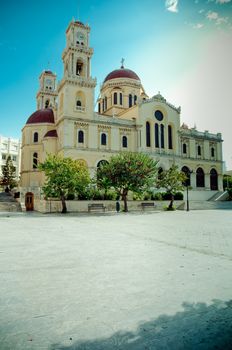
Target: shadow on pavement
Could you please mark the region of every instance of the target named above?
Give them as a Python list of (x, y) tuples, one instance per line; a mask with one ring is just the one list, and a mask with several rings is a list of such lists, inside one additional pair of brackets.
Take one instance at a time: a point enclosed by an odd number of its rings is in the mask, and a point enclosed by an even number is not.
[(232, 300), (225, 302), (215, 299), (211, 305), (207, 305), (204, 303), (191, 304), (183, 303), (184, 312), (179, 312), (172, 316), (162, 315), (155, 319), (140, 325), (135, 333), (129, 332), (117, 332), (108, 338), (85, 341), (76, 341), (74, 333), (72, 336), (73, 343), (69, 345), (53, 344), (49, 350), (117, 350), (121, 349), (130, 350), (147, 350), (151, 349), (158, 350), (209, 350), (213, 349), (224, 350), (232, 350)]

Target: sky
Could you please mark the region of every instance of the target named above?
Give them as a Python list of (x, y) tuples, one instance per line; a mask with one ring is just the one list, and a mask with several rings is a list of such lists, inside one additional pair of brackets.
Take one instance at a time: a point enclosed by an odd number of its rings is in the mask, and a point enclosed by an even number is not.
[(36, 94), (39, 88), (38, 77), (43, 70), (49, 69), (56, 73), (59, 81), (63, 73), (62, 52), (65, 47), (65, 31), (73, 17), (91, 26), (90, 46), (94, 48), (94, 54), (92, 60), (92, 76), (97, 78), (98, 83), (95, 94), (97, 100), (100, 85), (108, 73), (120, 67), (122, 56), (125, 60), (124, 66), (135, 71), (140, 78), (147, 94), (151, 97), (160, 91), (167, 101), (177, 106), (181, 106), (181, 122), (202, 131), (208, 130), (213, 133), (222, 132), (223, 141), (223, 152), (227, 169), (232, 169), (232, 31), (232, 0), (119, 0), (115, 1), (99, 0), (7, 0), (0, 0), (0, 134), (9, 137), (20, 138), (22, 128), (28, 118), (36, 109)]

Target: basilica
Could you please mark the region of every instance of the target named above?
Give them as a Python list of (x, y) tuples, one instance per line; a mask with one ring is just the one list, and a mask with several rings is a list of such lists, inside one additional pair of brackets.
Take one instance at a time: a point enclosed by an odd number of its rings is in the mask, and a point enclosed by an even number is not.
[(121, 151), (145, 152), (159, 161), (159, 171), (167, 169), (174, 163), (183, 171), (187, 173), (189, 185), (195, 191), (210, 191), (222, 191), (222, 174), (223, 170), (222, 151), (222, 138), (220, 133), (212, 134), (207, 131), (201, 132), (180, 122), (181, 108), (170, 103), (159, 93), (150, 98), (146, 93), (139, 76), (133, 71), (124, 66), (123, 59), (120, 67), (107, 74), (100, 89), (100, 95), (97, 102), (97, 111), (95, 111), (94, 91), (97, 83), (91, 76), (91, 58), (94, 50), (89, 46), (90, 27), (79, 21), (73, 21), (69, 25), (66, 31), (66, 46), (62, 55), (64, 71), (61, 81), (57, 84), (56, 75), (50, 70), (43, 71), (39, 78), (40, 86), (37, 95), (37, 110), (27, 120), (22, 130), (21, 183), (21, 195), (28, 208), (33, 205), (33, 200), (41, 198), (41, 188), (45, 180), (43, 173), (38, 170), (38, 164), (46, 159), (47, 154), (56, 154), (81, 160), (86, 164), (92, 176), (100, 163), (106, 161), (113, 155)]

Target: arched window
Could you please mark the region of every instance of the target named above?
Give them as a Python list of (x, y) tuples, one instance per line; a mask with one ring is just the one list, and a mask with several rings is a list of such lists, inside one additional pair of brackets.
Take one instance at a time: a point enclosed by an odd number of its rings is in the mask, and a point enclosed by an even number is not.
[(105, 108), (104, 97), (102, 100), (102, 110), (104, 113)]
[(134, 105), (136, 105), (137, 101), (137, 97), (138, 96), (134, 95)]
[(78, 143), (84, 143), (84, 132), (81, 130), (79, 130), (78, 133)]
[(200, 167), (199, 167), (196, 172), (196, 187), (205, 187), (205, 175), (203, 169)]
[(76, 75), (80, 76), (81, 74), (82, 76), (83, 70), (83, 63), (79, 60), (77, 60), (76, 65)]
[(161, 148), (164, 148), (164, 125), (162, 124), (160, 125), (161, 133)]
[(173, 149), (172, 136), (172, 129), (171, 125), (168, 125), (168, 147), (169, 149)]
[(100, 115), (101, 111), (101, 106), (99, 101), (98, 106), (98, 112)]
[(117, 92), (114, 92), (114, 104), (117, 104)]
[(121, 92), (120, 95), (120, 105), (123, 105), (122, 94)]
[(33, 138), (33, 140), (35, 143), (38, 142), (38, 132), (35, 132)]
[(129, 108), (132, 107), (132, 96), (133, 95), (129, 94)]
[(107, 108), (107, 97), (105, 95), (105, 111)]
[(200, 157), (201, 155), (201, 146), (198, 145), (197, 149), (197, 153)]
[(150, 123), (148, 122), (146, 122), (146, 146), (149, 147), (151, 146), (150, 130)]
[(210, 186), (211, 190), (218, 190), (218, 174), (216, 170), (215, 169), (211, 169), (210, 174)]
[(105, 160), (100, 160), (97, 165), (97, 169), (98, 168), (102, 165), (103, 165), (109, 164), (109, 162)]
[(127, 148), (127, 138), (128, 137), (124, 136), (122, 138), (122, 146), (123, 148)]
[(183, 166), (185, 167), (182, 167), (181, 171), (185, 174), (187, 178), (186, 179), (184, 183), (185, 186), (190, 186), (191, 184), (190, 174), (190, 170), (187, 166)]
[(155, 124), (155, 147), (158, 148), (159, 148), (159, 126), (156, 122)]
[(183, 154), (186, 154), (187, 152), (187, 146), (185, 142), (182, 146), (183, 150)]
[(215, 157), (215, 150), (212, 146), (211, 151), (211, 157)]
[(107, 143), (107, 135), (104, 133), (102, 133), (101, 136), (101, 145), (106, 145)]
[(82, 105), (81, 101), (79, 100), (77, 100), (76, 103), (76, 108), (79, 109), (80, 109), (80, 108)]
[(36, 152), (34, 153), (33, 154), (33, 169), (37, 169), (38, 165), (38, 153)]
[(51, 101), (47, 100), (45, 102), (45, 108), (48, 108), (49, 106), (49, 102)]

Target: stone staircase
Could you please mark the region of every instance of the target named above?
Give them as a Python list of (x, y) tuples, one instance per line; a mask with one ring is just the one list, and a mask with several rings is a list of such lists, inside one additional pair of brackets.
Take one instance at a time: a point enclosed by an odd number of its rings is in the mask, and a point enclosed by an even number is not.
[(232, 210), (232, 201), (199, 201), (195, 200), (193, 201), (189, 201), (189, 204), (190, 210), (208, 210), (217, 209)]
[(1, 192), (0, 195), (0, 212), (20, 212), (22, 211), (19, 201), (18, 203), (16, 199), (12, 198), (14, 197), (9, 193)]

